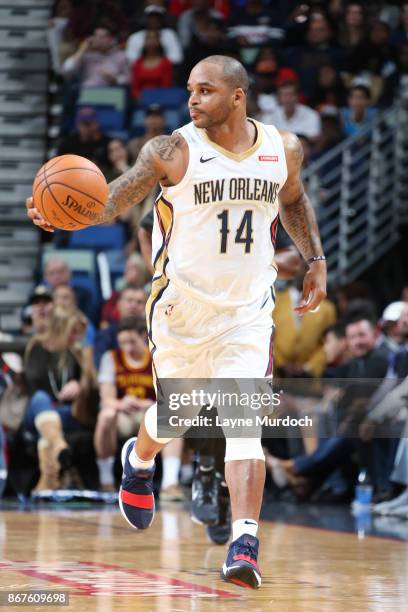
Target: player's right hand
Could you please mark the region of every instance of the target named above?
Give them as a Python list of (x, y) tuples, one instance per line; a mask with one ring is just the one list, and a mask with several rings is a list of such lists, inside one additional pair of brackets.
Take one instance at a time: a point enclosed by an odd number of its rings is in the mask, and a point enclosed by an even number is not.
[(26, 198), (26, 203), (27, 215), (34, 224), (35, 225), (48, 232), (54, 232), (54, 227), (47, 222), (45, 220), (38, 211), (35, 207), (33, 197)]

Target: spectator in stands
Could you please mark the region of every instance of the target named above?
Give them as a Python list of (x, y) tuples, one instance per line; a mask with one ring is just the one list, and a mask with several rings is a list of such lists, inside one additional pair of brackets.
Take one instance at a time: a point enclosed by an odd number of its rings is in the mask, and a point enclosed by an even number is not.
[[(371, 73), (371, 75), (384, 78), (396, 71), (396, 57), (395, 48), (390, 43), (390, 29), (387, 23), (378, 20), (371, 24), (367, 40), (363, 41), (363, 43), (356, 48), (350, 60), (350, 72), (355, 75), (365, 72)], [(380, 89), (379, 84), (376, 88)]]
[(52, 293), (45, 285), (39, 285), (34, 290), (30, 297), (29, 302), (31, 309), (31, 315), (32, 321), (31, 334), (43, 334), (47, 330), (49, 319), (52, 313), (54, 306)]
[(339, 108), (345, 105), (346, 101), (346, 89), (340, 75), (333, 66), (328, 64), (320, 66), (318, 73), (316, 88), (310, 100), (310, 105), (317, 110), (320, 110), (320, 106), (327, 105), (334, 106)]
[(326, 360), (326, 366), (323, 372), (323, 377), (327, 378), (336, 375), (337, 368), (347, 362), (351, 357), (347, 341), (344, 324), (342, 322), (338, 322), (326, 328), (323, 333), (323, 348)]
[(137, 157), (144, 144), (152, 138), (166, 133), (165, 118), (162, 110), (160, 106), (156, 104), (152, 104), (148, 108), (145, 113), (144, 126), (145, 130), (143, 135), (131, 139), (128, 144), (128, 149), (133, 160), (136, 160)]
[(119, 437), (124, 440), (137, 434), (142, 417), (145, 411), (155, 400), (155, 394), (153, 384), (151, 355), (145, 341), (146, 324), (144, 318), (131, 317), (120, 320), (117, 329), (117, 338), (118, 348), (108, 351), (103, 354), (98, 374), (101, 398), (101, 409), (98, 416), (94, 439), (101, 486), (102, 490), (113, 491), (114, 487), (113, 465)]
[(223, 19), (222, 15), (216, 10), (210, 8), (209, 4), (209, 0), (192, 0), (190, 9), (184, 11), (178, 19), (178, 32), (181, 43), (185, 49), (191, 46), (194, 48), (207, 41), (207, 32), (210, 25), (210, 21), (217, 20), (219, 21)]
[(107, 153), (109, 165), (104, 175), (109, 183), (120, 176), (130, 168), (130, 158), (128, 148), (124, 140), (118, 138), (114, 138), (107, 144)]
[[(120, 290), (128, 286), (137, 287), (143, 287), (147, 279), (147, 271), (143, 259), (139, 253), (132, 253), (127, 259), (125, 265), (124, 273), (118, 284)], [(118, 304), (120, 297), (120, 291), (114, 290), (110, 298), (103, 306), (101, 314), (101, 320), (100, 324), (101, 328), (109, 326), (112, 322), (116, 321), (120, 318)]]
[(396, 301), (389, 304), (384, 310), (381, 318), (379, 322), (379, 327), (381, 330), (381, 344), (390, 351), (394, 352), (398, 350), (403, 340), (401, 336), (401, 328), (399, 322), (404, 310), (405, 304), (403, 301)]
[(86, 327), (86, 318), (78, 311), (69, 312), (55, 309), (45, 332), (35, 335), (27, 346), (24, 367), (30, 396), (31, 396), (23, 422), (22, 429), (38, 437), (38, 453), (41, 476), (35, 490), (54, 489), (58, 488), (58, 481), (61, 470), (71, 467), (71, 454), (64, 433), (83, 429), (81, 423), (74, 415), (73, 404), (80, 394), (80, 383), (82, 375), (82, 354), (80, 343)]
[[(388, 359), (387, 352), (380, 348), (376, 348), (376, 329), (372, 322), (365, 319), (354, 320), (346, 324), (346, 334), (348, 345), (352, 358), (336, 370), (335, 375), (339, 378), (350, 379), (350, 384), (339, 401), (337, 408), (337, 420), (340, 424), (336, 436), (328, 439), (321, 439), (316, 450), (309, 455), (305, 454), (289, 460), (281, 460), (274, 458), (273, 465), (275, 472), (279, 472), (279, 479), (282, 487), (285, 482), (295, 487), (299, 485), (304, 489), (313, 490), (318, 487), (336, 470), (347, 463), (354, 448), (352, 437), (354, 431), (353, 427), (364, 419), (363, 407), (367, 407), (369, 400), (375, 389), (375, 385), (367, 385), (367, 379), (383, 379), (388, 369)], [(333, 497), (342, 498), (346, 491), (336, 491)], [(366, 464), (367, 458), (361, 454), (360, 461)]]
[(346, 136), (352, 136), (371, 126), (376, 114), (376, 110), (370, 106), (371, 100), (371, 96), (370, 91), (366, 85), (355, 85), (350, 88), (348, 98), (348, 106), (342, 109), (342, 113), (343, 131)]
[(57, 255), (52, 255), (47, 261), (44, 267), (44, 280), (52, 292), (58, 285), (68, 285), (72, 286), (75, 292), (76, 300), (78, 307), (88, 318), (92, 318), (92, 297), (90, 292), (83, 287), (77, 286), (72, 281), (72, 275), (70, 267), (62, 258)]
[(365, 6), (360, 2), (356, 1), (352, 1), (346, 5), (344, 17), (345, 18), (340, 21), (338, 34), (337, 38), (340, 46), (350, 51), (361, 45), (364, 41), (367, 33)]
[[(47, 37), (50, 54), (52, 68), (56, 74), (60, 74), (61, 70), (63, 53), (62, 49), (65, 44), (65, 40), (70, 38), (67, 31), (67, 25), (74, 9), (72, 0), (59, 0), (54, 3), (51, 18), (48, 23)], [(75, 43), (67, 40), (70, 50), (69, 55), (74, 51)]]
[(122, 289), (118, 302), (119, 319), (111, 322), (109, 326), (103, 329), (98, 330), (95, 340), (95, 347), (94, 356), (96, 368), (99, 368), (101, 359), (104, 352), (117, 348), (117, 333), (118, 321), (130, 317), (144, 317), (147, 296), (143, 288), (136, 286), (129, 285)]
[(199, 42), (193, 41), (186, 51), (183, 69), (185, 82), (187, 81), (191, 70), (199, 61), (211, 55), (236, 55), (235, 48), (230, 40), (227, 38), (225, 24), (222, 19), (211, 17), (208, 22), (205, 32), (202, 33), (202, 38)]
[(297, 83), (293, 81), (284, 81), (278, 89), (278, 98), (279, 106), (268, 116), (264, 115), (264, 120), (268, 119), (268, 123), (275, 125), (278, 129), (291, 131), (296, 134), (303, 134), (313, 141), (319, 137), (321, 130), (321, 124), (319, 114), (308, 106), (299, 103), (299, 92)]
[(15, 352), (11, 352), (6, 344), (13, 341), (13, 336), (4, 333), (0, 330), (0, 342), (3, 346), (0, 352), (0, 430), (3, 425), (7, 431), (16, 432), (25, 413), (27, 402), (27, 393), (23, 365), (23, 361), (21, 355)]
[(121, 6), (116, 0), (89, 0), (85, 3), (74, 1), (74, 5), (70, 15), (66, 30), (68, 37), (78, 43), (91, 35), (94, 30), (96, 24), (104, 25), (108, 24), (120, 41), (125, 41), (128, 29), (128, 19)]
[[(105, 490), (114, 490), (113, 463), (119, 437), (124, 440), (137, 433), (144, 412), (155, 400), (152, 372), (152, 361), (145, 339), (146, 326), (143, 318), (131, 318), (120, 320), (117, 331), (118, 348), (107, 352), (103, 355), (98, 375), (101, 391), (101, 410), (98, 417), (94, 440), (100, 477), (101, 488)], [(163, 471), (162, 486), (160, 496), (162, 500), (180, 501), (184, 499), (184, 495), (178, 484), (178, 478), (181, 462), (182, 440), (177, 438), (167, 448), (162, 450)]]
[(396, 98), (400, 98), (403, 100), (408, 100), (408, 42), (402, 44), (398, 50), (397, 61), (397, 70), (385, 78), (384, 85), (381, 95), (378, 101), (378, 105), (382, 108), (386, 108), (392, 105)]
[(67, 58), (64, 62), (62, 68), (62, 74), (68, 78), (76, 77), (79, 81), (81, 87), (91, 87), (114, 86), (126, 85), (129, 81), (129, 69), (127, 59), (124, 51), (118, 47), (114, 34), (108, 27), (97, 27), (91, 36), (82, 41), (74, 55)]
[[(390, 356), (387, 377), (371, 399), (366, 417), (360, 425), (359, 432), (361, 439), (366, 442), (372, 439), (378, 432), (381, 438), (373, 439), (373, 465), (377, 480), (381, 481), (383, 491), (380, 500), (378, 495), (375, 501), (379, 502), (393, 497), (393, 490), (388, 478), (393, 464), (395, 468), (389, 480), (408, 486), (407, 457), (405, 447), (406, 441), (400, 440), (397, 454), (395, 437), (398, 424), (406, 429), (402, 432), (402, 438), (406, 438), (408, 431), (406, 411), (408, 403), (408, 305), (405, 305), (402, 310), (398, 322), (399, 345)], [(395, 500), (393, 507), (408, 506), (408, 488), (404, 493)], [(405, 465), (400, 466), (401, 461), (405, 461)], [(406, 509), (408, 517), (408, 507)]]
[(401, 5), (400, 24), (395, 32), (392, 33), (391, 41), (393, 44), (398, 46), (404, 44), (408, 43), (408, 1), (403, 1)]
[[(320, 108), (320, 115), (322, 128), (321, 133), (315, 144), (313, 150), (312, 159), (316, 159), (323, 155), (332, 148), (341, 142), (343, 138), (343, 129), (341, 119), (340, 110), (334, 106), (325, 105)], [(324, 175), (330, 168), (339, 163), (339, 159), (334, 157), (334, 162), (331, 160), (322, 167), (321, 174)], [(328, 184), (323, 186), (328, 188)]]
[(288, 48), (283, 54), (283, 58), (286, 64), (295, 69), (299, 75), (301, 91), (308, 97), (312, 96), (315, 89), (319, 70), (322, 65), (332, 64), (337, 71), (343, 69), (345, 55), (345, 51), (333, 45), (333, 32), (327, 16), (320, 12), (313, 12), (310, 16), (308, 21), (305, 44)]
[(153, 276), (154, 272), (154, 268), (152, 262), (152, 237), (154, 218), (154, 213), (153, 209), (143, 216), (140, 222), (138, 232), (138, 237), (140, 248), (141, 253), (146, 266), (151, 276)]
[(144, 89), (151, 88), (164, 88), (172, 86), (173, 76), (173, 67), (171, 62), (166, 56), (160, 40), (159, 32), (156, 30), (147, 30), (145, 33), (144, 43), (141, 57), (133, 62), (131, 69), (131, 91), (133, 99), (137, 100)]
[(127, 42), (126, 53), (130, 66), (141, 57), (145, 44), (146, 32), (153, 30), (158, 32), (160, 41), (165, 55), (172, 64), (178, 65), (183, 59), (183, 50), (177, 35), (173, 30), (165, 26), (164, 19), (167, 11), (164, 7), (153, 5), (148, 5), (144, 11), (146, 28), (142, 30), (130, 35)]
[[(229, 30), (229, 34), (241, 48), (256, 50), (261, 45), (271, 44), (275, 45), (280, 43), (284, 37), (284, 30), (278, 26), (280, 25), (273, 11), (260, 0), (248, 0), (233, 11), (229, 21), (230, 26)], [(245, 53), (241, 55), (241, 60), (246, 63)]]
[[(53, 291), (53, 298), (54, 306), (63, 310), (72, 311), (78, 310), (76, 293), (73, 287), (68, 284), (58, 284)], [(87, 347), (93, 350), (93, 346), (95, 339), (96, 330), (92, 322), (87, 319), (87, 324), (82, 344), (84, 348)]]
[(257, 103), (260, 110), (260, 121), (264, 122), (264, 116), (267, 122), (269, 119), (269, 114), (273, 112), (278, 107), (277, 92), (278, 87), (285, 81), (298, 81), (298, 77), (295, 71), (289, 68), (280, 68), (278, 55), (276, 51), (269, 47), (264, 47), (260, 49), (254, 63), (254, 82), (251, 89), (255, 94), (257, 98)]
[(102, 131), (95, 109), (91, 107), (83, 107), (78, 110), (76, 118), (76, 128), (71, 134), (64, 136), (59, 144), (57, 152), (58, 155), (71, 154), (76, 154), (87, 158), (91, 160), (103, 169), (109, 166), (107, 147), (110, 140)]
[(322, 338), (324, 330), (336, 320), (335, 306), (327, 299), (321, 303), (319, 311), (315, 313), (307, 313), (300, 320), (293, 309), (298, 303), (301, 297), (300, 283), (301, 275), (296, 282), (287, 283), (287, 287), (277, 292), (274, 313), (275, 330), (274, 343), (274, 364), (280, 374), (288, 376), (320, 376), (326, 365), (326, 361), (323, 349)]

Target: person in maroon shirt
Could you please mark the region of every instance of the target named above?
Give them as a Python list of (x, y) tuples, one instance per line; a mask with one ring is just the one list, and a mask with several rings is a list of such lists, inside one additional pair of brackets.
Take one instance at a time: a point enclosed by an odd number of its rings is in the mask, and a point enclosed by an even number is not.
[(164, 88), (172, 86), (173, 72), (173, 66), (169, 59), (165, 56), (163, 48), (160, 42), (158, 31), (149, 30), (146, 33), (142, 57), (134, 62), (131, 69), (131, 87), (132, 97), (135, 99), (139, 98), (141, 91), (147, 88)]

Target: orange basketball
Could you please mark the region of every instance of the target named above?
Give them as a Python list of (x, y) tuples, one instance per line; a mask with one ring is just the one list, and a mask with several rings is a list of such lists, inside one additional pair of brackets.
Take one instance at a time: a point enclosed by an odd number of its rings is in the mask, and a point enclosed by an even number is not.
[(97, 166), (89, 160), (77, 155), (68, 154), (52, 158), (42, 166), (35, 178), (33, 185), (33, 197), (35, 206), (46, 221), (57, 228), (71, 231), (94, 225), (98, 215), (102, 213), (107, 202), (109, 189), (104, 176)]

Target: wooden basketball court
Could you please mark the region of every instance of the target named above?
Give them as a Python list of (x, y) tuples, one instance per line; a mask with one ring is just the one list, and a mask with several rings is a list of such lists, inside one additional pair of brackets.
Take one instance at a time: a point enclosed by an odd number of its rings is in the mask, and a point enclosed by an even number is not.
[[(260, 530), (261, 546), (260, 564), (263, 575), (263, 586), (257, 591), (243, 589), (223, 582), (219, 577), (219, 570), (224, 560), (226, 548), (212, 545), (207, 541), (204, 528), (192, 523), (187, 511), (175, 505), (169, 505), (157, 513), (153, 526), (146, 532), (137, 532), (128, 527), (114, 507), (92, 510), (47, 508), (30, 511), (4, 510), (0, 515), (1, 560), (0, 565), (0, 592), (36, 589), (70, 593), (69, 610), (108, 612), (125, 611), (156, 612), (209, 611), (294, 612), (351, 611), (399, 612), (406, 609), (408, 598), (408, 546), (402, 541), (369, 536), (359, 540), (356, 534), (335, 532), (280, 523), (262, 522)], [(47, 609), (62, 610), (67, 608), (51, 605)]]

